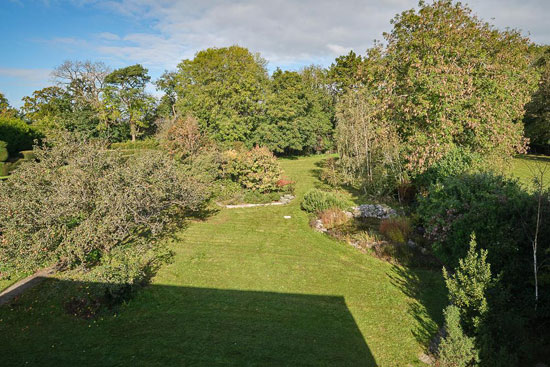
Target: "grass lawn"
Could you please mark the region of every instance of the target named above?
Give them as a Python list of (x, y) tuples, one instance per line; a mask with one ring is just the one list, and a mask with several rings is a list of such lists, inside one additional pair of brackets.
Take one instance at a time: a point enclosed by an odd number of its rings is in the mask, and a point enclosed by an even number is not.
[(512, 164), (511, 171), (512, 175), (518, 178), (524, 185), (531, 186), (533, 183), (533, 176), (539, 174), (540, 169), (547, 169), (545, 176), (545, 184), (550, 186), (550, 157), (541, 155), (522, 155), (514, 158)]
[(429, 335), (436, 330), (446, 300), (444, 286), (440, 272), (408, 269), (393, 266), (310, 229), (308, 216), (300, 210), (299, 203), (304, 192), (316, 184), (315, 165), (322, 157), (282, 160), (286, 175), (297, 181), (297, 199), (289, 205), (240, 209), (224, 209), (203, 222), (194, 222), (171, 239), (171, 247), (175, 253), (173, 261), (161, 269), (148, 287), (142, 290), (115, 315), (107, 315), (95, 320), (77, 319), (66, 314), (61, 306), (65, 295), (75, 284), (65, 280), (49, 280), (28, 292), (12, 305), (0, 307), (0, 343), (3, 349), (0, 365), (5, 366), (366, 366), (422, 366), (418, 358)]

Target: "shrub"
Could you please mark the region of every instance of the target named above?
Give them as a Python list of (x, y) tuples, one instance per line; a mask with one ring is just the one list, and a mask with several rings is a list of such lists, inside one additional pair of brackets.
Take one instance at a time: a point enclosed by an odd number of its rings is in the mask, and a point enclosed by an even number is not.
[(34, 151), (30, 150), (24, 150), (26, 151), (22, 151), (21, 150), (20, 155), (24, 156), (23, 157), (22, 159), (26, 161), (31, 161), (35, 159), (36, 159), (36, 157), (34, 153)]
[(229, 150), (223, 153), (222, 176), (228, 177), (241, 184), (244, 188), (264, 193), (278, 190), (277, 182), (281, 179), (282, 171), (276, 157), (266, 148), (256, 147), (248, 151), (246, 150)]
[(327, 229), (331, 229), (342, 225), (346, 223), (350, 219), (345, 212), (338, 208), (334, 208), (325, 209), (319, 213), (319, 218), (322, 222), (324, 227)]
[(390, 240), (396, 243), (402, 244), (406, 243), (408, 239), (411, 232), (411, 227), (409, 219), (405, 217), (399, 217), (397, 218), (390, 218), (382, 220), (380, 224), (379, 229), (380, 233)]
[(445, 331), (446, 335), (441, 341), (439, 348), (439, 366), (444, 367), (465, 367), (470, 366), (474, 363), (479, 362), (478, 353), (475, 348), (475, 340), (465, 335), (460, 324), (460, 313), (458, 307), (450, 305), (444, 310), (445, 326)]
[[(157, 248), (155, 239), (166, 230), (168, 225), (189, 211), (199, 209), (209, 195), (204, 184), (182, 171), (175, 161), (161, 151), (146, 151), (126, 158), (116, 151), (105, 154), (104, 145), (80, 140), (69, 136), (63, 136), (50, 147), (36, 148), (37, 161), (26, 162), (13, 173), (9, 180), (0, 182), (0, 211), (3, 216), (0, 226), (0, 256), (3, 260), (0, 271), (8, 273), (15, 270), (32, 271), (43, 266), (53, 265), (70, 270), (88, 280), (133, 284), (151, 267)], [(114, 274), (112, 269), (117, 269), (116, 279)]]
[(146, 149), (154, 150), (159, 148), (159, 142), (155, 139), (150, 138), (142, 140), (130, 141), (112, 143), (110, 146), (111, 149), (120, 150), (148, 150)]
[(332, 193), (323, 191), (316, 189), (311, 189), (305, 194), (301, 204), (302, 209), (310, 213), (319, 213), (324, 210), (332, 208), (346, 209), (350, 207), (351, 203), (343, 199)]
[(8, 175), (9, 174), (9, 170), (10, 164), (6, 162), (0, 162), (0, 177), (3, 177)]
[(197, 120), (189, 114), (187, 117), (174, 120), (166, 120), (160, 127), (158, 135), (161, 146), (171, 154), (180, 159), (196, 154), (199, 150), (208, 140), (201, 134), (200, 127)]
[(0, 135), (3, 141), (7, 143), (7, 148), (10, 155), (14, 155), (19, 151), (32, 149), (35, 139), (40, 139), (40, 134), (29, 125), (20, 119), (3, 116), (0, 116)]
[(7, 147), (7, 143), (3, 141), (0, 141), (0, 162), (3, 162), (7, 160), (9, 156)]
[[(431, 186), (425, 196), (419, 195), (417, 212), (420, 223), (425, 227), (425, 236), (434, 243), (432, 247), (435, 255), (444, 263), (451, 267), (456, 267), (459, 259), (466, 255), (471, 232), (476, 232), (479, 247), (489, 250), (489, 261), (498, 272), (504, 270), (511, 275), (521, 273), (521, 268), (529, 269), (529, 265), (520, 263), (519, 259), (528, 259), (529, 255), (519, 256), (520, 251), (528, 251), (527, 245), (523, 249), (519, 244), (530, 243), (522, 224), (527, 228), (534, 228), (529, 224), (534, 208), (534, 203), (527, 192), (523, 191), (517, 182), (500, 176), (486, 173), (447, 178)], [(512, 257), (519, 261), (511, 262)]]
[(457, 147), (448, 152), (445, 156), (438, 160), (424, 172), (416, 176), (414, 181), (417, 186), (428, 188), (430, 185), (445, 179), (449, 177), (458, 176), (465, 173), (473, 173), (483, 166), (483, 159), (479, 153), (472, 152), (467, 149)]
[(328, 158), (323, 162), (323, 166), (320, 173), (320, 179), (327, 184), (332, 187), (337, 187), (345, 183), (345, 179), (340, 171), (340, 167), (338, 165), (338, 160), (335, 158)]

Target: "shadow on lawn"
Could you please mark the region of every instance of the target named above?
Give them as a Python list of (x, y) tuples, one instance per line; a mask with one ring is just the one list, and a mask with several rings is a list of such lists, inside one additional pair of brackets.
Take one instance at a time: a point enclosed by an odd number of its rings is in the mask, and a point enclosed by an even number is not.
[(409, 304), (409, 314), (416, 320), (416, 327), (411, 331), (419, 343), (428, 348), (431, 341), (438, 331), (443, 322), (443, 309), (447, 303), (447, 294), (443, 279), (440, 272), (432, 270), (408, 268), (394, 265), (388, 275), (390, 277), (392, 284), (402, 291), (405, 295), (413, 299)]
[(235, 366), (376, 366), (376, 362), (346, 305), (343, 297), (169, 286), (151, 285), (143, 289), (128, 304), (121, 306), (119, 314), (114, 317), (112, 311), (91, 320), (83, 320), (67, 314), (63, 311), (65, 301), (77, 288), (86, 287), (92, 288), (105, 286), (97, 283), (83, 283), (49, 279), (18, 300), (0, 308), (0, 343), (7, 352), (2, 355), (2, 366), (38, 365), (45, 366), (179, 366), (187, 365), (200, 366), (228, 365)]

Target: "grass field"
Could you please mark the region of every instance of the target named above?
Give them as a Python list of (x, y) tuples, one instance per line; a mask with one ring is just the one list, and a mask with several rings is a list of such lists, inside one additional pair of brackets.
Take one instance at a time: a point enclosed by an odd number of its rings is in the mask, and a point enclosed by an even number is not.
[(439, 271), (413, 270), (393, 266), (310, 229), (308, 217), (298, 206), (304, 192), (316, 184), (315, 165), (321, 157), (282, 160), (286, 174), (297, 181), (297, 198), (291, 205), (240, 209), (224, 209), (204, 221), (192, 223), (174, 236), (170, 245), (175, 253), (172, 263), (163, 267), (149, 285), (119, 309), (116, 315), (109, 314), (94, 320), (77, 319), (64, 313), (62, 303), (74, 283), (64, 280), (48, 280), (24, 295), (12, 305), (0, 307), (0, 343), (3, 351), (0, 362), (2, 366), (357, 366), (422, 366), (418, 358), (431, 332), (435, 331), (446, 301), (444, 285)]
[(518, 156), (512, 161), (511, 174), (519, 179), (524, 184), (530, 187), (533, 183), (533, 179), (534, 175), (538, 175), (542, 169), (542, 171), (546, 170), (545, 179), (545, 184), (550, 185), (550, 156), (534, 155), (521, 155), (523, 156)]

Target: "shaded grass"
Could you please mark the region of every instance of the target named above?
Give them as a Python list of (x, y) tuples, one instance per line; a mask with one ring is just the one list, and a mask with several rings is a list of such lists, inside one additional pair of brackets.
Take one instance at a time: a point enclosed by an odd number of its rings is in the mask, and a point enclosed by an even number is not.
[(118, 314), (91, 321), (76, 319), (63, 312), (62, 305), (72, 286), (66, 282), (48, 281), (32, 290), (10, 307), (0, 307), (0, 344), (7, 352), (2, 365), (26, 365), (55, 366), (91, 365), (106, 366), (201, 365), (262, 366), (266, 365), (421, 366), (418, 356), (441, 319), (441, 311), (446, 302), (441, 272), (419, 269), (414, 270), (393, 266), (310, 229), (308, 215), (299, 208), (302, 195), (318, 182), (312, 171), (323, 156), (281, 160), (286, 175), (296, 182), (297, 198), (290, 205), (222, 210), (207, 220), (194, 222), (184, 231), (178, 232), (169, 243), (175, 255), (172, 263), (163, 267), (152, 281), (152, 285), (138, 292), (136, 297), (121, 307)]

